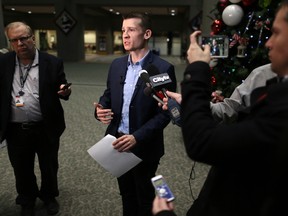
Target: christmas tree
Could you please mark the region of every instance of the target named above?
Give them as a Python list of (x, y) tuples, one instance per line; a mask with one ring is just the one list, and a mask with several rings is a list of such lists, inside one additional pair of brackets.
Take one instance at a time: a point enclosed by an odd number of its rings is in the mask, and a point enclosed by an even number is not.
[(242, 83), (252, 70), (262, 65), (269, 63), (268, 52), (267, 48), (265, 48), (265, 44), (271, 35), (271, 29), (276, 10), (281, 0), (219, 0), (214, 10), (211, 11), (212, 16), (210, 17), (213, 21), (211, 27), (211, 35), (224, 35), (229, 37), (229, 54), (227, 58), (222, 58), (211, 61), (210, 67), (211, 66), (213, 90), (221, 90), (224, 97), (229, 97), (235, 88), (237, 86)]

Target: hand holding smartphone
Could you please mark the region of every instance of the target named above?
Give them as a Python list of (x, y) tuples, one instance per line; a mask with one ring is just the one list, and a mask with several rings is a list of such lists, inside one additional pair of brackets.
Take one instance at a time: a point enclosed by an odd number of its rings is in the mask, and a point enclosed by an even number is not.
[(201, 46), (206, 44), (210, 45), (211, 51), (211, 57), (214, 58), (227, 58), (229, 53), (229, 39), (227, 36), (223, 35), (205, 36), (201, 36), (200, 34), (198, 41), (199, 45), (201, 45)]
[(151, 179), (151, 181), (159, 197), (167, 199), (168, 202), (172, 201), (176, 198), (175, 197), (167, 184), (164, 179), (162, 175), (157, 175)]
[(64, 85), (61, 89), (61, 90), (65, 90), (69, 88), (72, 84), (73, 83), (68, 83)]

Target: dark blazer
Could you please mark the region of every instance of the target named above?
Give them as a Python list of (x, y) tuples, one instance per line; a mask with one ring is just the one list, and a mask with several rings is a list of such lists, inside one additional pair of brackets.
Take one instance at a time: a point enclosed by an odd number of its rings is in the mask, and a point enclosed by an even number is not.
[[(67, 83), (64, 72), (63, 61), (53, 56), (43, 52), (39, 52), (39, 97), (41, 110), (45, 126), (51, 138), (59, 138), (65, 129), (64, 112), (60, 102), (59, 97), (67, 101), (69, 97), (62, 97), (57, 94), (59, 90), (60, 85)], [(0, 127), (1, 134), (0, 135), (0, 141), (5, 140), (7, 126), (10, 121), (11, 107), (11, 100), (15, 100), (11, 96), (13, 78), (14, 76), (16, 60), (16, 52), (10, 52), (0, 56)]]
[[(249, 215), (258, 216), (279, 215), (282, 210), (287, 216), (287, 199), (282, 198), (287, 196), (288, 186), (287, 182), (288, 152), (288, 82), (276, 83), (263, 88), (261, 95), (254, 101), (249, 109), (238, 123), (226, 125), (219, 125), (213, 119), (210, 109), (211, 87), (210, 83), (211, 77), (208, 64), (201, 62), (195, 62), (187, 67), (181, 87), (182, 93), (182, 101), (181, 112), (183, 137), (187, 153), (191, 159), (208, 164), (212, 166), (198, 198), (193, 204), (187, 215), (200, 216), (238, 216)], [(255, 98), (253, 90), (251, 98)]]
[[(129, 125), (130, 134), (133, 134), (136, 139), (137, 143), (135, 147), (131, 151), (141, 158), (143, 159), (154, 160), (159, 159), (164, 153), (163, 134), (163, 130), (170, 121), (169, 114), (158, 106), (158, 102), (151, 97), (144, 94), (144, 89), (146, 86), (145, 82), (139, 78), (135, 88), (135, 90), (131, 100), (129, 111)], [(107, 80), (107, 88), (104, 93), (100, 98), (99, 103), (105, 108), (111, 108), (114, 114), (113, 119), (106, 130), (106, 134), (116, 135), (120, 123), (123, 100), (123, 88), (127, 69), (128, 55), (114, 60), (110, 67)], [(158, 68), (160, 73), (168, 73), (172, 81), (173, 81), (170, 90), (175, 92), (176, 88), (176, 79), (174, 70), (174, 66), (159, 57), (151, 52), (149, 52), (141, 68), (146, 69), (151, 63)]]

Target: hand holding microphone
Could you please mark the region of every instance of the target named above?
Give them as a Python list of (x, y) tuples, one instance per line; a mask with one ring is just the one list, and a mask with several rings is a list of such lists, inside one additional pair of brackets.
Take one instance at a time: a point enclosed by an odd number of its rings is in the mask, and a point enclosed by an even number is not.
[(172, 123), (177, 125), (177, 126), (181, 127), (180, 108), (180, 104), (179, 104), (173, 99), (169, 98), (167, 94), (166, 93), (166, 86), (170, 83), (172, 82), (168, 74), (167, 73), (161, 74), (159, 74), (158, 70), (155, 66), (151, 65), (150, 68), (156, 75), (150, 77), (147, 71), (142, 69), (139, 73), (140, 78), (145, 82), (147, 86), (144, 90), (144, 94), (151, 96), (161, 104), (165, 107), (165, 103), (163, 101), (166, 97), (167, 101), (167, 108), (169, 112)]
[(163, 98), (164, 105), (162, 106), (163, 110), (167, 110), (168, 109), (167, 102), (168, 104), (168, 99), (170, 98), (174, 100), (179, 104), (181, 104), (182, 100), (182, 95), (180, 93), (172, 92), (167, 90), (166, 93), (169, 98), (165, 97), (167, 98)]
[[(169, 112), (169, 114), (173, 124), (175, 124), (180, 127), (181, 127), (181, 122), (180, 109), (180, 105), (176, 100), (169, 97), (164, 97), (163, 100), (157, 96), (154, 92), (152, 88), (147, 86), (144, 90), (144, 94), (148, 96), (152, 96), (155, 100), (162, 105), (162, 109), (164, 110), (168, 110)], [(172, 93), (167, 91), (164, 93), (167, 94), (168, 96)], [(180, 97), (180, 102), (181, 100), (181, 96), (179, 93)], [(178, 93), (173, 93), (176, 94)]]
[[(167, 107), (173, 124), (175, 124), (180, 127), (181, 127), (181, 120), (180, 109), (181, 111), (180, 103), (179, 103), (175, 100), (169, 96), (168, 91), (165, 91), (165, 94), (168, 96), (164, 98), (163, 97), (164, 105), (166, 105), (165, 101), (167, 101)], [(181, 95), (180, 96), (182, 99)], [(175, 94), (177, 94), (176, 92)]]
[(144, 94), (148, 96), (152, 96), (154, 99), (158, 101), (158, 103), (159, 103), (164, 106), (166, 104), (162, 101), (163, 100), (156, 95), (158, 94), (155, 94), (152, 88), (147, 86), (144, 90)]

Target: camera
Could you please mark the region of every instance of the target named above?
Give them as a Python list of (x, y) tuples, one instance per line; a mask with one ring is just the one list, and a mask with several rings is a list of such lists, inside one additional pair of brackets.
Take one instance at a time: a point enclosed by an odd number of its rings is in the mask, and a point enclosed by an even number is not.
[(214, 58), (226, 58), (228, 57), (229, 49), (229, 40), (228, 36), (224, 35), (215, 35), (213, 36), (199, 36), (198, 41), (199, 45), (201, 45), (202, 46), (207, 44), (210, 45), (211, 51), (211, 57)]

